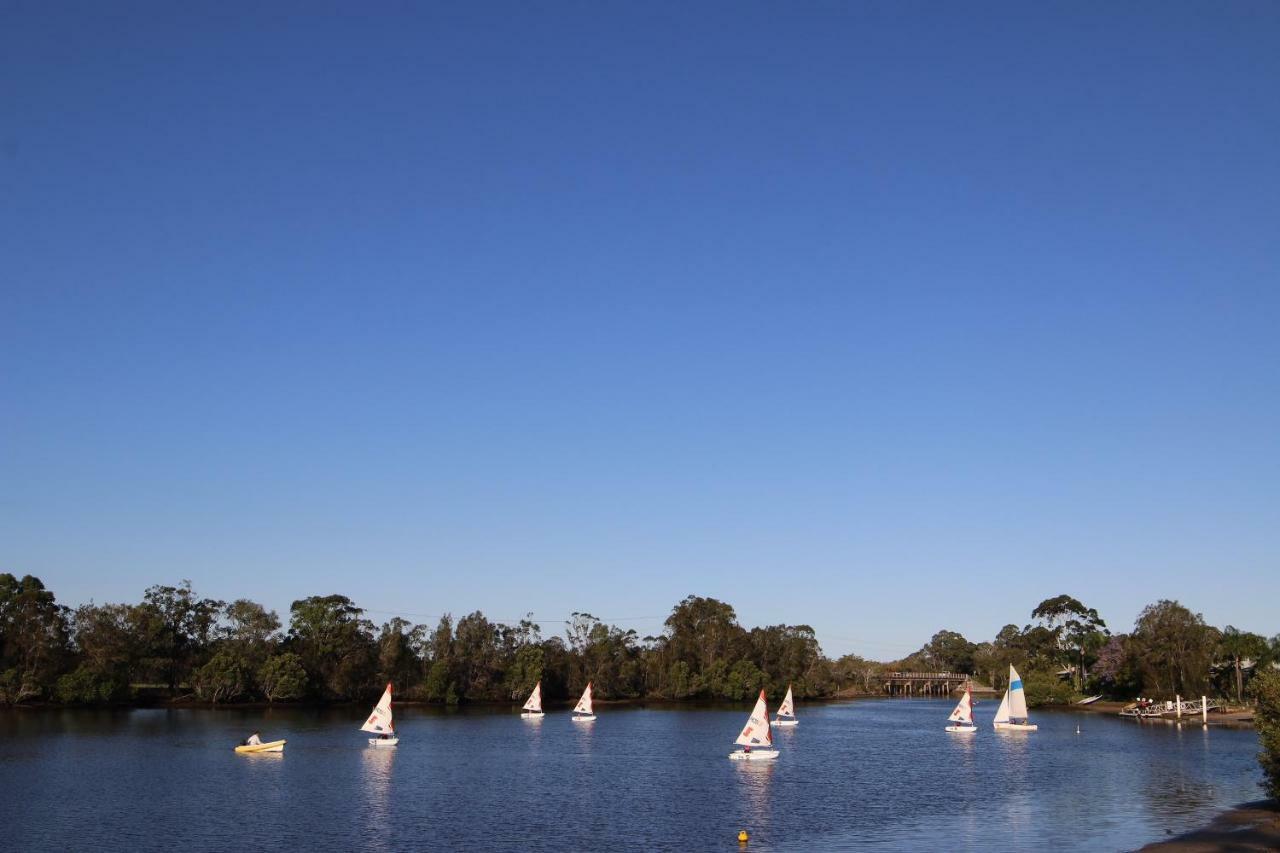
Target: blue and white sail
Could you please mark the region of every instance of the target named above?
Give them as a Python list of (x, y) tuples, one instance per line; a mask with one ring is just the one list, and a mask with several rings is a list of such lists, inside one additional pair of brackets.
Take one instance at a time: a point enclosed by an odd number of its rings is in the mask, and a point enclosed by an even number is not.
[(1034, 731), (1039, 727), (1029, 722), (1025, 693), (1021, 678), (1014, 667), (1010, 664), (1009, 671), (1009, 685), (1003, 697), (993, 723), (994, 728)]

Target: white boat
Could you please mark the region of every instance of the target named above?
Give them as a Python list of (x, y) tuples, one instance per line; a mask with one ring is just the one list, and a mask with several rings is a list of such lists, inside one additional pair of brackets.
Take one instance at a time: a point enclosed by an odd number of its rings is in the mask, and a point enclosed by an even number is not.
[(771, 725), (781, 727), (793, 727), (798, 725), (798, 721), (795, 714), (792, 688), (790, 684), (784, 698), (778, 709), (776, 718), (772, 721)]
[(394, 730), (391, 705), (392, 699), (392, 685), (389, 681), (381, 698), (374, 708), (370, 716), (360, 730), (380, 735), (367, 740), (371, 746), (382, 748), (394, 747), (398, 745), (399, 739)]
[(993, 729), (1005, 731), (1037, 731), (1039, 726), (1029, 723), (1025, 695), (1021, 678), (1012, 665), (1009, 666), (1009, 685), (1003, 697), (993, 722)]
[(969, 686), (966, 684), (964, 692), (959, 702), (948, 719), (952, 724), (945, 727), (946, 732), (968, 734), (975, 733), (977, 729), (972, 716), (972, 699)]
[(597, 719), (593, 712), (593, 703), (592, 684), (589, 682), (576, 706), (574, 707), (571, 719), (575, 722), (593, 722)]
[(734, 743), (745, 747), (741, 750), (730, 753), (729, 757), (734, 760), (753, 760), (760, 761), (777, 759), (779, 753), (773, 746), (765, 693), (762, 689), (746, 724)]
[(522, 707), (521, 718), (541, 718), (545, 716), (542, 706), (541, 684), (539, 680), (528, 698)]
[(1101, 699), (1103, 695), (1099, 694), (1078, 700), (1075, 704), (1080, 705), (1086, 705), (1091, 704)]

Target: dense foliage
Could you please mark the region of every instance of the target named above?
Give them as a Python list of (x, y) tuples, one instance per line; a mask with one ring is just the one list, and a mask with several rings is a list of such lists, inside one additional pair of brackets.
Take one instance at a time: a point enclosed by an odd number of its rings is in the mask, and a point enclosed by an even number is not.
[(394, 618), (377, 627), (355, 603), (343, 595), (312, 596), (292, 602), (287, 625), (273, 612), (250, 600), (223, 602), (198, 596), (189, 582), (148, 587), (138, 604), (88, 604), (69, 611), (37, 578), (0, 574), (0, 703), (51, 701), (92, 704), (135, 701), (140, 697), (226, 703), (249, 701), (338, 701), (371, 698), (390, 680), (403, 698), (450, 704), (520, 701), (539, 679), (549, 701), (574, 698), (590, 680), (599, 699), (748, 699), (762, 688), (777, 697), (790, 683), (799, 699), (827, 696), (843, 691), (879, 694), (891, 669), (965, 673), (1002, 690), (1010, 663), (1022, 673), (1030, 703), (1066, 702), (1083, 690), (1127, 697), (1213, 694), (1241, 698), (1250, 679), (1280, 657), (1280, 642), (1228, 627), (1219, 631), (1177, 602), (1161, 601), (1144, 608), (1130, 634), (1112, 635), (1097, 612), (1066, 594), (1039, 603), (1026, 626), (1006, 625), (989, 641), (974, 643), (952, 630), (940, 630), (918, 651), (899, 662), (879, 663), (850, 654), (833, 661), (823, 656), (813, 629), (805, 624), (742, 628), (731, 604), (692, 595), (674, 606), (659, 635), (642, 637), (583, 612), (573, 613), (559, 635), (544, 637), (540, 625), (527, 618), (512, 625), (491, 621), (482, 612), (443, 617), (432, 627)]
[(1228, 626), (1220, 631), (1206, 624), (1203, 617), (1175, 601), (1162, 600), (1143, 608), (1129, 634), (1112, 635), (1099, 613), (1071, 596), (1061, 595), (1041, 601), (1030, 613), (1032, 621), (1022, 627), (1006, 624), (991, 641), (974, 643), (952, 630), (939, 631), (916, 653), (886, 666), (896, 670), (967, 672), (999, 691), (1006, 686), (1008, 666), (1013, 664), (1023, 677), (1029, 704), (1065, 703), (1087, 691), (1125, 699), (1140, 695), (1156, 698), (1208, 695), (1242, 699), (1247, 680), (1280, 661), (1280, 635), (1271, 640)]
[(1280, 798), (1280, 671), (1270, 670), (1257, 676), (1250, 686), (1250, 691), (1257, 704), (1255, 720), (1262, 749), (1259, 758), (1264, 774), (1268, 795), (1274, 798)]
[(762, 688), (780, 694), (791, 683), (799, 698), (830, 695), (840, 687), (832, 662), (823, 656), (812, 627), (780, 625), (746, 630), (729, 604), (692, 595), (674, 607), (660, 636), (643, 638), (580, 611), (567, 620), (563, 636), (543, 637), (540, 626), (526, 618), (514, 625), (495, 623), (477, 611), (457, 619), (445, 614), (433, 628), (394, 617), (378, 628), (353, 601), (342, 595), (313, 596), (292, 602), (287, 626), (260, 604), (242, 599), (228, 603), (199, 597), (188, 583), (147, 588), (139, 604), (88, 604), (70, 612), (36, 578), (0, 574), (0, 703), (43, 701), (94, 704), (132, 701), (142, 692), (215, 703), (303, 700), (338, 701), (371, 697), (391, 680), (404, 698), (447, 703), (520, 700), (541, 679), (545, 696), (554, 701), (576, 696), (590, 680), (599, 699), (660, 698), (747, 699)]

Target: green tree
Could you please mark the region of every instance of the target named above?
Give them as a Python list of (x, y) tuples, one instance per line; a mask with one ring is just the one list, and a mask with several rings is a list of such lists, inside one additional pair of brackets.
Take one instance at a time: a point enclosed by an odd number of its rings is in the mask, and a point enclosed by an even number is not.
[(238, 599), (225, 606), (222, 614), (224, 623), (219, 635), (222, 642), (235, 647), (237, 651), (250, 666), (256, 668), (273, 652), (278, 642), (278, 634), (281, 624), (277, 612), (268, 610), (258, 603), (245, 599)]
[(211, 659), (193, 673), (192, 682), (197, 696), (203, 700), (217, 704), (221, 702), (232, 702), (243, 697), (251, 686), (252, 681), (250, 665), (241, 651), (232, 646), (216, 652)]
[(459, 619), (456, 626), (453, 647), (457, 670), (460, 676), (457, 680), (461, 699), (484, 699), (495, 700), (503, 698), (503, 671), (499, 628), (480, 612), (476, 611)]
[(371, 623), (362, 617), (363, 611), (343, 595), (311, 596), (292, 603), (290, 626), (287, 643), (289, 649), (297, 654), (307, 672), (309, 684), (325, 698), (348, 699), (368, 694), (376, 689), (375, 648)]
[(256, 682), (259, 690), (269, 703), (302, 698), (306, 694), (308, 681), (306, 670), (299, 656), (291, 652), (285, 652), (268, 658), (257, 671)]
[(539, 645), (527, 644), (519, 649), (512, 664), (506, 672), (505, 687), (507, 697), (512, 700), (525, 698), (532, 690), (535, 684), (543, 678), (544, 651)]
[(693, 678), (691, 674), (689, 665), (684, 661), (677, 661), (671, 665), (666, 681), (666, 686), (663, 694), (668, 698), (677, 699), (689, 697), (695, 692), (693, 686)]
[(1109, 633), (1104, 622), (1094, 608), (1088, 608), (1077, 599), (1065, 594), (1042, 601), (1032, 612), (1032, 618), (1040, 620), (1053, 636), (1056, 646), (1070, 657), (1075, 658), (1075, 680), (1078, 688), (1082, 689), (1087, 676), (1088, 656), (1102, 646)]
[(123, 604), (86, 605), (77, 608), (72, 619), (74, 642), (81, 662), (76, 671), (76, 679), (67, 683), (65, 690), (82, 698), (63, 700), (83, 702), (118, 701), (126, 698), (134, 671), (145, 654), (144, 641), (138, 628), (142, 618), (134, 606)]
[(1259, 755), (1259, 761), (1264, 773), (1266, 789), (1269, 797), (1280, 798), (1280, 671), (1269, 669), (1255, 676), (1250, 685), (1250, 692), (1256, 702), (1255, 721), (1262, 750)]
[(949, 630), (943, 630), (936, 633), (921, 651), (927, 660), (930, 669), (962, 673), (973, 673), (975, 646), (960, 634)]
[(847, 654), (835, 661), (832, 674), (840, 689), (853, 688), (863, 693), (877, 693), (881, 690), (885, 668), (884, 664), (868, 660), (855, 654)]
[(126, 681), (110, 673), (99, 672), (87, 663), (81, 663), (75, 670), (60, 677), (56, 686), (55, 695), (59, 702), (75, 704), (103, 704), (123, 701), (129, 697), (128, 685)]
[(737, 701), (757, 696), (760, 690), (764, 688), (768, 676), (757, 667), (752, 661), (743, 659), (736, 662), (728, 672), (720, 689), (720, 697)]
[(1071, 686), (1052, 672), (1041, 669), (1037, 669), (1030, 672), (1023, 678), (1026, 700), (1030, 708), (1048, 704), (1057, 704), (1062, 705), (1069, 704), (1073, 698), (1073, 691)]
[(422, 677), (423, 661), (420, 653), (424, 645), (424, 629), (396, 616), (383, 625), (377, 642), (379, 682), (390, 682), (402, 685), (406, 688), (417, 684)]
[(155, 585), (145, 590), (143, 603), (135, 610), (136, 623), (144, 633), (147, 661), (167, 684), (171, 695), (184, 683), (212, 640), (224, 603), (217, 600), (197, 598), (189, 580), (184, 580), (177, 587)]
[(666, 649), (672, 660), (686, 663), (691, 673), (696, 676), (706, 671), (716, 662), (722, 662), (739, 657), (736, 653), (746, 634), (738, 624), (734, 610), (730, 605), (711, 598), (689, 596), (675, 606), (665, 623), (669, 639)]
[(1243, 632), (1229, 625), (1222, 631), (1219, 641), (1219, 655), (1229, 661), (1233, 670), (1236, 701), (1243, 701), (1244, 687), (1243, 662), (1251, 658), (1256, 664), (1268, 654), (1268, 644), (1263, 636), (1248, 632)]
[(1217, 641), (1217, 631), (1206, 625), (1201, 615), (1193, 612), (1175, 601), (1162, 600), (1145, 608), (1139, 616), (1129, 642), (1129, 647), (1138, 664), (1144, 693), (1171, 698), (1175, 694), (1194, 695), (1205, 691)]
[(444, 701), (451, 691), (456, 696), (456, 688), (450, 679), (448, 665), (445, 660), (436, 660), (431, 665), (427, 674), (424, 686), (425, 697), (430, 701)]
[(68, 609), (57, 604), (53, 593), (45, 588), (41, 580), (29, 575), (19, 579), (8, 573), (0, 573), (0, 702), (16, 703), (49, 695), (70, 656)]

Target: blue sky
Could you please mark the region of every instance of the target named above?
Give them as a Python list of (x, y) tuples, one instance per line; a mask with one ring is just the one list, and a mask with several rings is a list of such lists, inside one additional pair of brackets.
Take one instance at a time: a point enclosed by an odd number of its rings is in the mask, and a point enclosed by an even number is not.
[(206, 596), (255, 598), (282, 612), (304, 594), (347, 593), (380, 621), (397, 612), (422, 621), (478, 609), (507, 620), (532, 611), (550, 632), (577, 609), (653, 634), (674, 603), (690, 593), (732, 602), (744, 624), (811, 623), (828, 652), (900, 657), (944, 626), (984, 640), (1047, 597), (1067, 591), (1125, 630), (1144, 604), (1175, 597), (1216, 623), (1276, 634), (1280, 578), (1280, 7), (1271, 2), (964, 5), (896, 3), (554, 4), (50, 4), (0, 3), (0, 570), (39, 575), (65, 602), (137, 600), (145, 586), (190, 578)]

